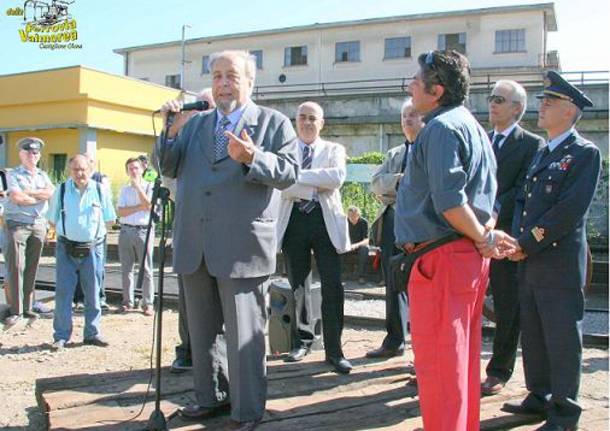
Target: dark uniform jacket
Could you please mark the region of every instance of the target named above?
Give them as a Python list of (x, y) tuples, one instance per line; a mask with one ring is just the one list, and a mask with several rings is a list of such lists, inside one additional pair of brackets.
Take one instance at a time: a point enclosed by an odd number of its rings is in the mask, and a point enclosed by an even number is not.
[[(515, 207), (515, 199), (519, 190), (523, 188), (524, 181), (529, 167), (537, 151), (544, 146), (544, 141), (541, 137), (523, 129), (518, 124), (507, 137), (496, 155), (497, 165), (497, 180), (498, 184), (497, 201), (501, 206), (497, 223), (497, 228), (506, 231), (510, 231), (512, 227), (513, 216)], [(490, 134), (490, 139), (493, 139), (493, 130)]]
[(599, 178), (601, 167), (601, 156), (598, 148), (574, 131), (550, 153), (541, 159), (544, 150), (538, 151), (528, 171), (523, 188), (517, 195), (513, 225), (513, 233), (528, 257), (523, 262), (520, 271), (526, 282), (551, 288), (583, 288), (585, 283), (586, 263), (586, 218)]

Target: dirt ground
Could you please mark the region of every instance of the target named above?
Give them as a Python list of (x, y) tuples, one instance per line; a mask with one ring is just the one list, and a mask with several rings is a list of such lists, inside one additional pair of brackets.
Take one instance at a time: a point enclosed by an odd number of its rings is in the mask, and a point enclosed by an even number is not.
[[(51, 352), (49, 348), (52, 341), (52, 319), (40, 319), (29, 326), (24, 323), (0, 333), (0, 428), (15, 430), (45, 430), (45, 420), (38, 408), (35, 397), (35, 382), (36, 378), (64, 376), (82, 373), (95, 373), (141, 369), (149, 367), (154, 319), (138, 313), (120, 314), (112, 310), (103, 316), (102, 325), (103, 336), (110, 342), (110, 347), (104, 348), (82, 345), (83, 317), (77, 313), (74, 319), (74, 333), (71, 346), (59, 352)], [(608, 409), (608, 350), (585, 349), (583, 361), (583, 378), (581, 394), (585, 408)], [(177, 330), (177, 313), (173, 310), (166, 310), (163, 316), (164, 328), (162, 365), (169, 365), (174, 357), (174, 348), (178, 341)], [(383, 337), (384, 331), (347, 327), (344, 333), (344, 344), (362, 346), (362, 356), (367, 349), (378, 346)], [(522, 365), (518, 363), (516, 375), (510, 383), (523, 386)], [(489, 357), (490, 343), (484, 345), (482, 357), (485, 363)]]

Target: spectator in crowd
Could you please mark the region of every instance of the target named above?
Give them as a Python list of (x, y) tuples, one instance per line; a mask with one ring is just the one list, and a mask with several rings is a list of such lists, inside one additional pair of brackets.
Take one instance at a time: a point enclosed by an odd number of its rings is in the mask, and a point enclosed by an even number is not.
[(300, 361), (308, 353), (315, 338), (315, 321), (312, 317), (311, 278), (311, 259), (312, 251), (320, 274), (322, 302), (321, 307), (323, 336), (326, 359), (339, 373), (350, 373), (352, 366), (342, 353), (341, 339), (343, 323), (344, 294), (341, 279), (341, 266), (339, 254), (349, 250), (349, 239), (347, 229), (347, 221), (342, 208), (340, 188), (346, 178), (346, 155), (344, 146), (320, 138), (320, 132), (324, 125), (324, 114), (321, 106), (313, 102), (305, 102), (298, 107), (296, 120), (301, 169), (296, 183), (283, 191), (277, 225), (278, 251), (281, 245), (285, 258), (289, 281), (297, 299), (295, 312), (297, 332), (294, 336), (294, 348), (284, 360), (288, 362)]
[(521, 262), (519, 269), (519, 294), (523, 361), (528, 394), (520, 404), (506, 403), (502, 409), (513, 413), (538, 415), (547, 419), (538, 431), (576, 431), (582, 410), (578, 400), (582, 361), (582, 325), (584, 310), (584, 290), (587, 258), (586, 219), (599, 179), (601, 168), (601, 153), (596, 145), (580, 136), (574, 127), (581, 118), (584, 108), (593, 106), (592, 101), (582, 92), (553, 71), (548, 71), (546, 77), (538, 115), (538, 126), (546, 131), (548, 136), (547, 145), (537, 153), (526, 175), (524, 185), (516, 197), (513, 225), (515, 252), (509, 259)]
[(468, 60), (456, 51), (431, 51), (418, 57), (419, 69), (408, 87), (415, 109), (423, 115), (426, 126), (419, 133), (407, 161), (407, 165), (397, 193), (395, 228), (396, 243), (407, 253), (419, 253), (424, 248), (428, 251), (419, 256), (412, 266), (408, 286), (412, 345), (414, 353), (421, 412), (425, 430), (479, 430), (481, 322), (482, 307), (488, 279), (489, 259), (480, 255), (474, 242), (488, 241), (497, 250), (501, 245), (503, 253), (513, 249), (506, 244), (508, 235), (491, 230), (493, 207), (497, 188), (495, 176), (496, 164), (488, 135), (464, 105), (469, 90), (470, 70)]
[[(105, 267), (107, 251), (107, 243), (106, 238), (104, 238), (102, 263), (99, 267), (98, 275), (100, 288), (100, 305), (102, 310), (105, 311), (109, 310), (106, 297), (105, 288)], [(93, 172), (90, 178), (104, 186), (110, 193), (111, 189), (111, 184), (108, 176), (96, 170), (97, 165), (96, 164), (95, 153), (89, 151), (85, 153), (90, 162), (92, 172)], [(84, 307), (84, 295), (79, 281), (75, 289), (74, 299), (75, 309), (80, 309)]]
[[(265, 411), (267, 382), (266, 377), (265, 337), (266, 311), (265, 299), (269, 276), (275, 269), (276, 246), (275, 225), (278, 213), (279, 189), (284, 189), (296, 181), (297, 175), (295, 134), (289, 119), (276, 111), (256, 105), (250, 98), (253, 90), (256, 68), (255, 58), (245, 51), (225, 51), (209, 55), (213, 93), (217, 108), (213, 111), (199, 114), (190, 119), (178, 134), (176, 128), (170, 127), (166, 144), (158, 152), (163, 175), (177, 178), (176, 215), (173, 248), (174, 270), (183, 276), (193, 360), (194, 388), (198, 404), (185, 407), (181, 410), (182, 416), (199, 420), (227, 411), (230, 401), (231, 417), (227, 429), (247, 431), (257, 428)], [(161, 109), (162, 116), (181, 111), (182, 101), (174, 100), (165, 103)]]
[(419, 132), (423, 126), (422, 117), (413, 107), (412, 98), (407, 98), (401, 108), (401, 124), (405, 140), (405, 144), (392, 148), (387, 152), (384, 162), (373, 175), (371, 183), (371, 189), (376, 195), (382, 204), (375, 223), (380, 223), (381, 238), (380, 242), (381, 252), (381, 266), (385, 282), (386, 328), (387, 334), (379, 348), (367, 352), (367, 358), (386, 358), (403, 354), (408, 322), (408, 307), (406, 289), (395, 289), (392, 284), (393, 280), (390, 270), (390, 258), (401, 251), (395, 247), (394, 226), (394, 221), (396, 193), (400, 179), (403, 177), (408, 155)]
[(119, 237), (119, 258), (121, 263), (123, 300), (120, 310), (124, 312), (130, 311), (136, 305), (134, 295), (135, 286), (134, 273), (134, 267), (136, 263), (141, 264), (144, 260), (144, 266), (138, 269), (144, 272), (140, 305), (145, 316), (150, 316), (154, 315), (153, 302), (154, 289), (153, 284), (153, 273), (154, 225), (150, 232), (148, 244), (146, 244), (146, 237), (147, 229), (150, 218), (151, 201), (153, 192), (153, 184), (142, 179), (143, 167), (141, 159), (133, 157), (126, 160), (125, 167), (129, 180), (129, 184), (122, 187), (119, 195), (117, 208), (121, 226)]
[(99, 294), (98, 266), (102, 263), (102, 247), (106, 231), (106, 223), (113, 223), (116, 217), (110, 193), (97, 182), (91, 179), (91, 166), (87, 157), (83, 154), (78, 154), (69, 161), (70, 178), (57, 189), (53, 195), (47, 217), (50, 223), (54, 225), (57, 233), (56, 254), (56, 305), (53, 324), (54, 332), (52, 350), (62, 350), (72, 337), (72, 309), (71, 304), (77, 282), (79, 279), (85, 298), (85, 309), (84, 344), (105, 347), (109, 344), (101, 337), (100, 329), (101, 313)]
[(33, 320), (39, 316), (33, 309), (35, 282), (39, 261), (46, 236), (47, 227), (45, 216), (48, 209), (48, 201), (53, 193), (54, 188), (47, 174), (37, 167), (44, 143), (40, 138), (28, 137), (18, 141), (19, 155), (21, 165), (13, 169), (8, 173), (7, 184), (9, 197), (5, 204), (5, 216), (6, 228), (5, 253), (8, 288), (7, 302), (10, 308), (9, 315), (5, 320), (5, 325), (9, 327), (15, 325), (22, 316)]
[[(515, 81), (502, 80), (497, 82), (488, 97), (489, 119), (493, 129), (489, 134), (497, 163), (497, 173), (498, 191), (496, 200), (501, 208), (497, 217), (497, 228), (506, 232), (511, 232), (516, 194), (522, 188), (527, 170), (536, 152), (544, 143), (543, 139), (523, 129), (519, 124), (527, 106), (527, 97), (525, 89)], [(494, 395), (500, 392), (513, 373), (519, 340), (519, 309), (517, 273), (517, 264), (507, 259), (499, 260), (493, 259), (490, 265), (490, 289), (493, 296), (494, 312), (496, 319), (496, 328), (493, 344), (493, 354), (486, 368), (487, 377), (480, 387), (483, 395)]]
[[(178, 280), (178, 309), (179, 313), (178, 322), (178, 328), (180, 340), (180, 344), (175, 347), (176, 356), (170, 367), (170, 371), (174, 373), (181, 373), (192, 369), (192, 359), (190, 337), (188, 327), (188, 323), (182, 275), (177, 274)], [(187, 112), (176, 113), (174, 120), (174, 128), (179, 132), (189, 119), (193, 116), (197, 114), (197, 111), (185, 111)], [(208, 103), (208, 110), (212, 110), (216, 107), (211, 88), (205, 88), (197, 96), (197, 101), (203, 101)], [(170, 205), (175, 209), (176, 187), (176, 179), (163, 176), (163, 183), (170, 191)]]
[(351, 245), (350, 252), (357, 255), (357, 265), (355, 277), (360, 284), (364, 284), (369, 251), (369, 231), (368, 222), (365, 218), (361, 217), (360, 209), (355, 206), (351, 206), (348, 208), (349, 232), (349, 237)]

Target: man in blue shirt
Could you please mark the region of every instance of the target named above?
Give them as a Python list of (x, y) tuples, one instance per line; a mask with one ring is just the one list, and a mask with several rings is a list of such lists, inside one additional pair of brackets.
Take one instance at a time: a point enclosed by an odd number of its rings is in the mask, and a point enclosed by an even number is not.
[[(417, 259), (412, 268), (408, 285), (412, 341), (423, 422), (425, 430), (448, 429), (462, 431), (479, 429), (481, 317), (490, 261), (479, 254), (474, 242), (486, 242), (495, 246), (497, 237), (504, 243), (505, 234), (493, 231), (492, 213), (497, 190), (495, 158), (487, 134), (463, 104), (469, 92), (470, 72), (468, 59), (455, 51), (436, 51), (418, 56), (420, 69), (409, 86), (414, 108), (424, 115), (425, 126), (418, 135), (408, 156), (407, 165), (397, 193), (395, 232), (397, 246), (409, 254), (426, 246), (437, 247)], [(448, 237), (453, 240), (440, 245)]]
[(77, 281), (81, 284), (85, 298), (85, 311), (84, 344), (105, 347), (109, 344), (100, 337), (101, 308), (99, 294), (99, 279), (96, 275), (103, 262), (103, 243), (106, 232), (105, 223), (115, 222), (116, 216), (109, 191), (91, 179), (91, 167), (86, 155), (78, 154), (70, 159), (69, 165), (71, 177), (54, 192), (46, 219), (55, 226), (57, 234), (56, 255), (56, 305), (54, 317), (54, 342), (52, 348), (56, 350), (62, 349), (72, 336), (72, 300)]

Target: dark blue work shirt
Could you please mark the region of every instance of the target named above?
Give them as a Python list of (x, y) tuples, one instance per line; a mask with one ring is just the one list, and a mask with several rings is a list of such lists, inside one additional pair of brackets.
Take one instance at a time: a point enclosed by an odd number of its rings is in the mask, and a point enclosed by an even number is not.
[(405, 174), (398, 187), (395, 217), (395, 231), (396, 243), (400, 246), (407, 242), (420, 242), (441, 238), (454, 231), (442, 214), (449, 209), (469, 204), (481, 224), (485, 224), (491, 217), (497, 189), (496, 174), (496, 162), (488, 136), (482, 127), (468, 110), (461, 106), (442, 106), (428, 114), (424, 120), (426, 125), (420, 132), (409, 154)]

